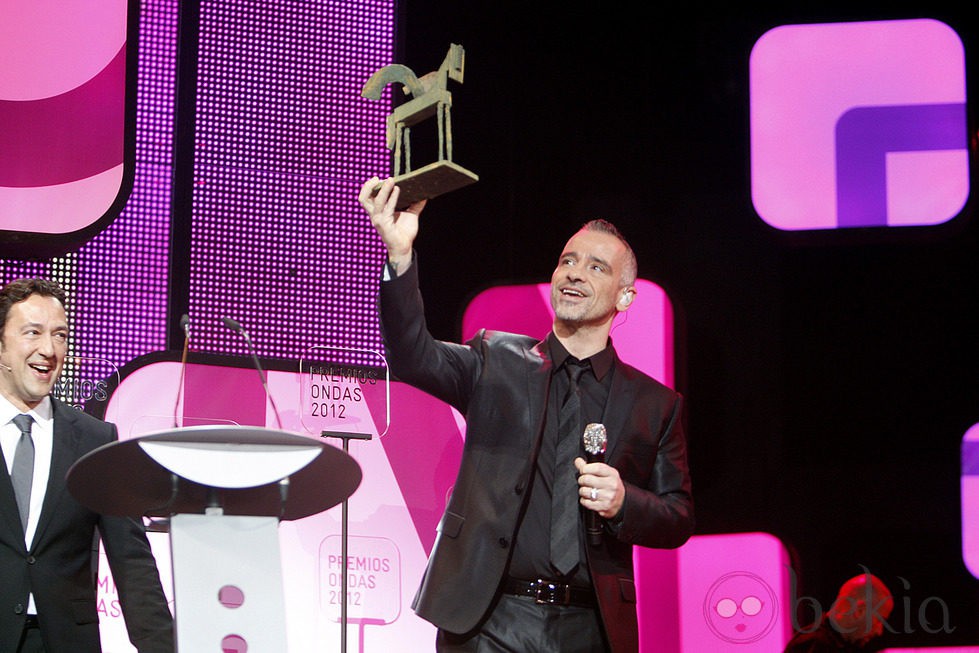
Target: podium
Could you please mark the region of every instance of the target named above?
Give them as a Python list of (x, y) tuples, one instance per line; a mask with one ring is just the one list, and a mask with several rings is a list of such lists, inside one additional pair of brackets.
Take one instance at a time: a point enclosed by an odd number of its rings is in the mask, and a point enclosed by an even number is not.
[(80, 503), (101, 514), (169, 519), (174, 591), (176, 643), (179, 651), (282, 651), (287, 648), (278, 521), (298, 519), (322, 512), (346, 500), (363, 480), (360, 466), (345, 452), (317, 440), (289, 432), (246, 426), (196, 426), (163, 431), (105, 445), (78, 459), (67, 474), (67, 488)]

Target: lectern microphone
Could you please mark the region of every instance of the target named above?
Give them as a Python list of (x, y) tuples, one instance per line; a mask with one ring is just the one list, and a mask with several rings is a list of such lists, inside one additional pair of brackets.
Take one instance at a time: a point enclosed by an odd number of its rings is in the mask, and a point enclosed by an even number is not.
[(273, 397), (268, 387), (264, 371), (261, 365), (251, 339), (240, 323), (232, 318), (223, 317), (222, 321), (228, 328), (239, 333), (245, 341), (253, 360), (256, 369), (259, 375), (266, 397), (273, 409), (277, 424), (279, 429), (282, 429), (282, 425), (281, 418)]
[[(607, 435), (605, 425), (598, 423), (589, 423), (585, 428), (583, 436), (583, 443), (586, 454), (587, 463), (603, 462), (607, 443)], [(589, 544), (593, 546), (599, 546), (602, 541), (602, 521), (598, 513), (592, 510), (587, 510), (585, 515), (586, 521), (586, 531)]]
[(183, 314), (179, 323), (185, 337), (182, 351), (180, 375), (178, 383), (177, 396), (174, 409), (174, 417), (173, 424), (174, 428), (179, 427), (179, 411), (184, 392), (187, 358), (189, 345), (190, 333), (189, 327), (190, 319), (188, 314)]

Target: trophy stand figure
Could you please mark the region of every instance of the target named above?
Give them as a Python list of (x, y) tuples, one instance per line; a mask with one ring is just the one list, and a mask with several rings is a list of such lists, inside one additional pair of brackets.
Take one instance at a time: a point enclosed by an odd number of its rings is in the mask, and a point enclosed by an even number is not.
[[(379, 69), (368, 79), (362, 90), (362, 96), (372, 100), (379, 100), (384, 89), (390, 83), (402, 84), (404, 93), (412, 98), (395, 108), (386, 120), (386, 146), (393, 151), (393, 167), (395, 181), (401, 190), (397, 209), (402, 209), (418, 201), (435, 197), (478, 181), (478, 176), (456, 164), (452, 160), (451, 108), (452, 100), (448, 87), (449, 79), (462, 84), (464, 68), (464, 50), (461, 45), (451, 44), (448, 52), (439, 69), (418, 77), (404, 65), (392, 64)], [(411, 127), (435, 115), (437, 119), (438, 152), (436, 161), (416, 170), (411, 169)]]

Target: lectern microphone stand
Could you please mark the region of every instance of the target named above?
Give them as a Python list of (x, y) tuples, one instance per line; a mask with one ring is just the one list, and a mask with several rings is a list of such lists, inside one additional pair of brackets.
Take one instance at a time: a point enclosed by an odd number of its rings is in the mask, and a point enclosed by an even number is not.
[[(348, 527), (348, 498), (342, 499), (341, 516), (341, 601), (340, 605), (341, 617), (341, 646), (340, 653), (347, 653), (348, 598), (348, 576), (347, 572), (348, 564), (348, 542), (349, 538)], [(342, 440), (342, 449), (344, 453), (349, 453), (349, 441), (353, 439), (358, 440), (372, 440), (371, 434), (323, 431), (321, 437), (337, 438)]]

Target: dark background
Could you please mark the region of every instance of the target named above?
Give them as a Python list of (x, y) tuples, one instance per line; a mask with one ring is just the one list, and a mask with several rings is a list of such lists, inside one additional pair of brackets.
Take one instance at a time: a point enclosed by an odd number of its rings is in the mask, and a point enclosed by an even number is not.
[[(687, 5), (664, 12), (651, 3), (594, 3), (543, 6), (510, 2), (449, 3), (409, 0), (400, 3), (399, 61), (419, 74), (437, 69), (451, 42), (466, 50), (465, 81), (453, 86), (454, 161), (480, 175), (480, 182), (430, 202), (417, 240), (430, 323), (437, 337), (459, 340), (462, 308), (477, 292), (492, 285), (546, 281), (565, 241), (586, 219), (603, 216), (618, 224), (638, 254), (640, 275), (664, 287), (677, 313), (677, 387), (685, 396), (699, 534), (767, 531), (787, 545), (803, 594), (828, 607), (840, 583), (867, 568), (885, 580), (897, 597), (887, 644), (894, 646), (979, 644), (979, 585), (961, 561), (960, 439), (979, 418), (978, 232), (972, 199), (961, 215), (942, 226), (780, 233), (755, 215), (749, 192), (748, 56), (757, 38), (780, 24), (930, 17), (945, 21), (959, 33), (966, 49), (969, 98), (975, 97), (976, 23), (960, 3), (920, 3), (917, 11), (898, 11), (864, 3), (814, 10), (727, 10)], [(970, 105), (970, 159), (975, 187), (975, 110)], [(416, 138), (415, 161), (429, 162)], [(951, 633), (944, 630), (946, 605)]]

